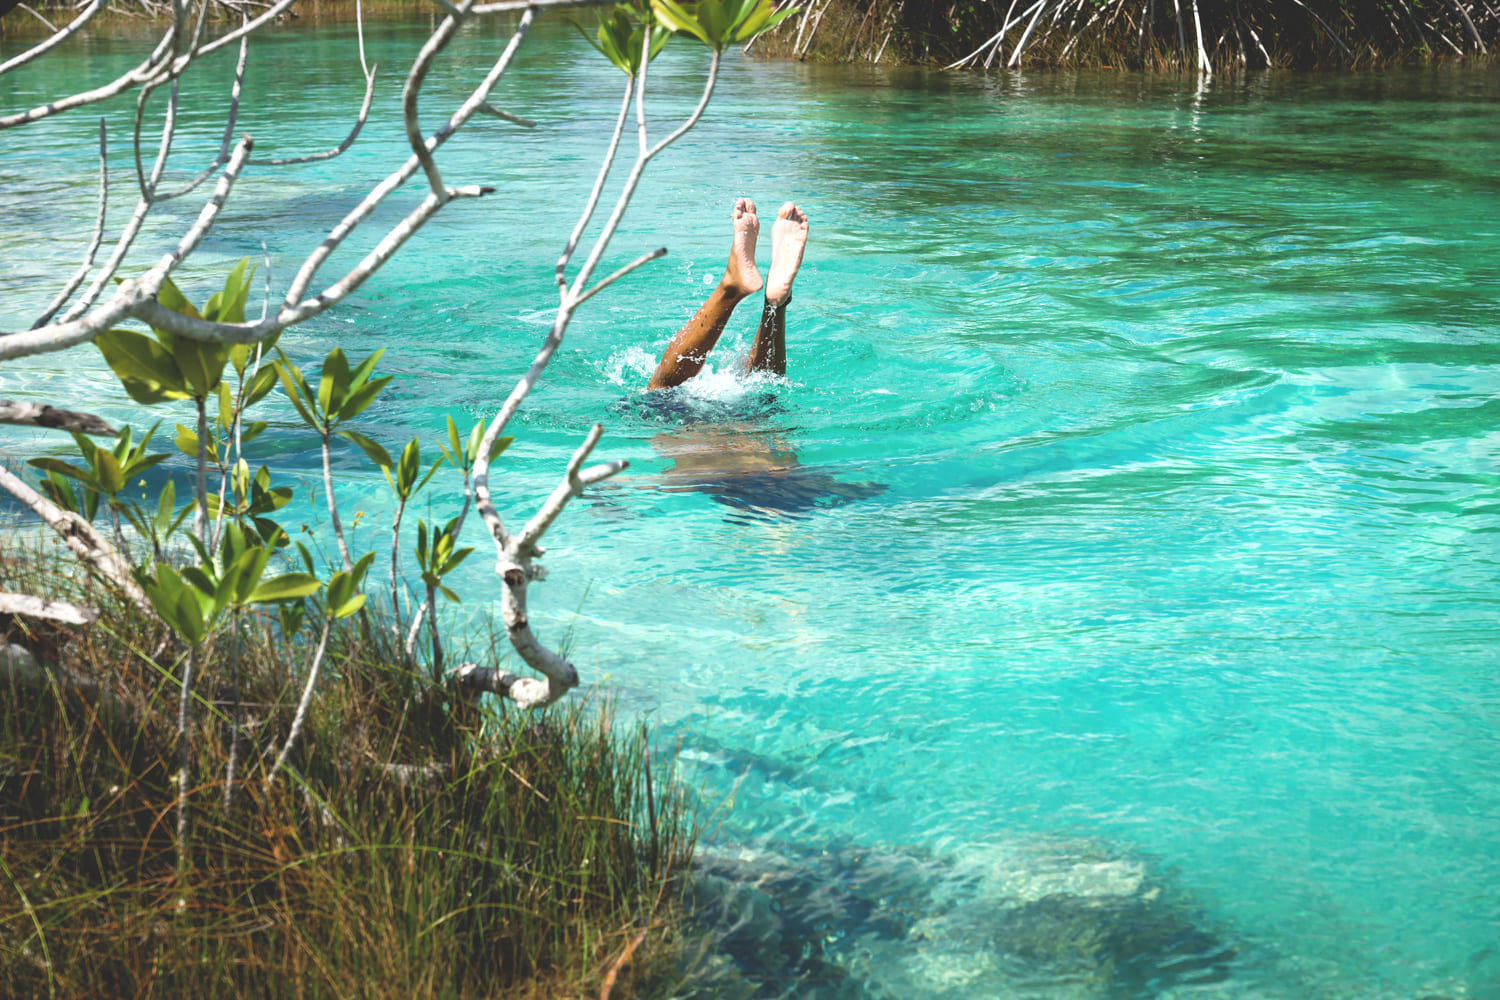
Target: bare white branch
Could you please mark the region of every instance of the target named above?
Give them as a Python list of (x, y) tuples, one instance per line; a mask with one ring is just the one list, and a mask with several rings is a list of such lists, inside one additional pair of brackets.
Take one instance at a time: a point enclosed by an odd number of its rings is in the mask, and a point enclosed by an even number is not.
[[(294, 278), (285, 300), (284, 315), (288, 309), (299, 309), (305, 304), (314, 310), (305, 315), (313, 315), (327, 306), (316, 307), (316, 300), (300, 303), (320, 267), (345, 239), (395, 190), (414, 174), (420, 165), (415, 153), (401, 167), (375, 186), (306, 259)], [(534, 19), (534, 11), (528, 11), (519, 21), (506, 48), (486, 76), (465, 101), (451, 116), (448, 123), (427, 140), (426, 147), (429, 152), (434, 152), (475, 113), (508, 67)]]
[(47, 325), (87, 277), (102, 241), (107, 215), (108, 193), (108, 175), (106, 119), (100, 118), (99, 146), (100, 174), (95, 229), (80, 266), (58, 294), (54, 298), (42, 315), (33, 323), (32, 330)]
[(91, 624), (99, 618), (99, 610), (67, 602), (29, 595), (0, 593), (0, 613), (15, 615), (80, 626)]
[(150, 200), (155, 204), (185, 196), (195, 190), (229, 160), (234, 129), (237, 120), (248, 56), (248, 38), (242, 40), (231, 90), (229, 108), (218, 154), (200, 173), (175, 191), (165, 194), (157, 194), (154, 189)]
[(144, 593), (135, 581), (129, 562), (83, 518), (54, 504), (4, 466), (0, 464), (0, 487), (8, 491), (36, 514), (56, 532), (81, 563), (93, 570), (103, 579), (116, 587), (141, 610), (154, 617), (155, 613)]
[[(270, 159), (253, 159), (248, 162), (251, 166), (281, 166), (320, 161), (334, 158), (340, 155), (352, 146), (367, 122), (374, 95), (375, 81), (375, 71), (378, 66), (365, 69), (366, 88), (362, 103), (354, 127), (342, 142), (331, 149), (318, 153), (294, 157)], [(363, 65), (363, 48), (361, 39), (361, 57)]]
[(487, 102), (480, 104), (478, 109), (481, 113), (504, 120), (524, 128), (531, 129), (536, 127), (536, 122), (495, 107)]
[(113, 435), (117, 432), (103, 419), (92, 414), (56, 408), (49, 405), (22, 401), (0, 400), (0, 424), (5, 424), (71, 431), (94, 435)]
[(88, 6), (71, 22), (67, 26), (60, 30), (48, 25), (54, 32), (52, 36), (35, 46), (0, 64), (0, 76), (37, 58), (65, 40), (85, 26), (103, 9), (107, 0), (90, 0)]
[(111, 82), (91, 90), (60, 98), (32, 109), (0, 118), (0, 129), (20, 126), (52, 115), (112, 98), (133, 88), (156, 76), (163, 67), (163, 60), (171, 49), (174, 32), (169, 29), (148, 58), (135, 68)]
[(197, 246), (209, 230), (224, 204), (252, 148), (252, 141), (246, 136), (238, 145), (217, 185), (213, 196), (200, 212), (196, 221), (179, 242), (177, 247), (141, 278), (126, 280), (103, 305), (81, 318), (19, 333), (0, 336), (0, 360), (58, 351), (86, 342), (129, 315), (138, 313), (142, 318), (158, 312), (176, 315), (156, 304), (154, 298), (163, 281)]
[(575, 304), (580, 306), (605, 288), (642, 266), (666, 255), (667, 249), (663, 247), (645, 254), (609, 275), (578, 297)]
[(447, 45), (464, 19), (474, 0), (466, 0), (457, 8), (443, 0), (435, 0), (449, 11), (449, 15), (429, 37), (422, 47), (408, 75), (402, 94), (403, 122), (409, 145), (428, 179), (432, 194), (441, 203), (447, 199), (447, 188), (421, 130), (418, 114), (417, 103), (421, 88), (426, 76), (437, 56)]
[(565, 270), (597, 206), (605, 183), (615, 160), (624, 124), (628, 116), (634, 89), (635, 80), (632, 76), (627, 82), (621, 105), (606, 152), (601, 159), (601, 165), (585, 206), (556, 265), (556, 281), (560, 290), (565, 293), (567, 285)]

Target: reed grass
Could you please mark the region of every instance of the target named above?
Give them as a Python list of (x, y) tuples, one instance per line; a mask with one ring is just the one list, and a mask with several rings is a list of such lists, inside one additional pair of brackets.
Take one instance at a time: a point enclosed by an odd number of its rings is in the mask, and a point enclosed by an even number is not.
[[(319, 693), (289, 773), (263, 780), (290, 725), (309, 651), (279, 636), (270, 621), (250, 618), (203, 650), (191, 749), (190, 833), (181, 864), (175, 835), (177, 663), (162, 626), (35, 552), (0, 547), (0, 589), (73, 598), (103, 611), (91, 627), (56, 629), (8, 619), (6, 641), (27, 647), (44, 667), (45, 683), (23, 683), (13, 671), (0, 684), (0, 997), (418, 998), (622, 996), (675, 970), (681, 901), (694, 841), (693, 824), (669, 774), (651, 772), (644, 731), (620, 734), (608, 704), (578, 699), (530, 716), (458, 701), (400, 658), (390, 629), (376, 617), (355, 618), (332, 639)], [(224, 779), (236, 740), (239, 778), (229, 795)]]

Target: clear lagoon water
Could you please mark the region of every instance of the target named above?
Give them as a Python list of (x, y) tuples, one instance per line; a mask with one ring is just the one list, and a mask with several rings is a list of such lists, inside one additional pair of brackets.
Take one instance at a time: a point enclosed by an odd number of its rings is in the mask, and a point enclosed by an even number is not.
[[(509, 521), (529, 516), (592, 421), (607, 425), (597, 456), (630, 459), (630, 471), (579, 501), (548, 537), (550, 579), (532, 590), (532, 620), (546, 641), (566, 641), (586, 680), (650, 719), (701, 797), (712, 841), (806, 860), (852, 851), (968, 862), (1040, 849), (1141, 860), (1235, 957), (1213, 981), (1058, 976), (1050, 985), (967, 969), (961, 954), (919, 976), (913, 957), (867, 955), (870, 997), (1500, 997), (1500, 72), (1460, 67), (1360, 75), (1228, 75), (1204, 82), (1106, 72), (978, 75), (755, 62), (732, 57), (704, 122), (655, 163), (604, 268), (661, 245), (670, 253), (589, 303), (518, 420), (496, 484)], [(349, 304), (284, 336), (287, 352), (311, 366), (336, 343), (356, 357), (385, 346), (382, 370), (398, 378), (361, 427), (390, 446), (492, 413), (535, 352), (556, 303), (550, 270), (589, 184), (619, 100), (620, 77), (564, 24), (543, 23), (494, 102), (540, 123), (533, 132), (479, 120), (441, 153), (449, 182), (494, 184), (496, 195), (451, 206)], [(360, 193), (402, 159), (397, 82), (419, 38), (410, 24), (369, 28), (384, 83), (367, 133), (346, 157), (318, 166), (250, 171), (181, 283), (201, 301), (233, 260), (268, 252), (276, 287)], [(667, 409), (648, 405), (642, 387), (663, 345), (717, 280), (726, 252), (730, 203), (744, 194), (769, 218), (789, 198), (810, 215), (813, 234), (790, 312), (788, 377), (749, 383), (733, 375), (759, 315), (753, 300), (735, 318), (708, 371)], [(77, 257), (92, 223), (97, 113), (84, 110), (0, 138), (0, 326), (27, 326)], [(359, 99), (352, 27), (304, 24), (256, 42), (242, 124), (265, 156), (309, 152), (337, 142)], [(5, 365), (2, 394), (73, 403), (143, 425), (94, 353)], [(0, 79), (7, 110), (134, 64), (135, 46), (95, 39), (52, 68)], [(456, 41), (423, 99), (429, 125), (497, 52), (499, 27), (479, 24)], [(678, 43), (652, 68), (652, 129), (661, 135), (697, 98), (704, 60)], [(340, 498), (368, 545), (382, 545), (392, 508), (384, 482), (352, 453), (340, 456)], [(312, 497), (317, 451), (283, 400), (254, 453)], [(454, 630), (483, 620), (491, 570), (481, 526), (472, 523)], [(174, 165), (188, 176), (217, 149), (217, 107), (192, 104)], [(796, 457), (792, 472), (740, 478), (675, 459), (715, 452)], [(108, 107), (119, 225), (129, 191), (128, 104)], [(171, 205), (138, 260), (151, 260), (197, 208)], [(458, 484), (440, 478), (415, 511), (430, 520), (453, 512)], [(10, 461), (60, 445), (12, 427), (0, 439)], [(369, 246), (373, 236), (334, 258), (329, 277)], [(227, 58), (203, 76), (227, 91)], [(300, 498), (293, 523), (323, 517)]]

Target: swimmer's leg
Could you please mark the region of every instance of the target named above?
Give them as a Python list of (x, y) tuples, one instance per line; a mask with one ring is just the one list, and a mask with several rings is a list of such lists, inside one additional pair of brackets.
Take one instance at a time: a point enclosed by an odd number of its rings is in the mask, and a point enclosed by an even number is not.
[(648, 385), (651, 390), (676, 386), (698, 374), (709, 352), (717, 342), (738, 302), (762, 288), (763, 283), (755, 264), (755, 246), (760, 226), (753, 201), (740, 198), (733, 208), (733, 241), (725, 273), (715, 290), (668, 345)]
[(808, 234), (808, 221), (804, 212), (789, 201), (781, 207), (772, 231), (772, 260), (766, 285), (765, 306), (758, 331), (746, 362), (746, 373), (767, 372), (780, 376), (786, 373), (785, 331), (785, 312), (791, 297), (792, 284), (800, 267)]

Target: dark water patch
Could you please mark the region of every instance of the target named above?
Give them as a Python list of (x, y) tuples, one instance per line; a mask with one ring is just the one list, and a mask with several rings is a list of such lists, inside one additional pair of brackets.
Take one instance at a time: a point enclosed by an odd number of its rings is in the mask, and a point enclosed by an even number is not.
[(1183, 987), (1231, 980), (1238, 950), (1205, 922), (1195, 907), (1151, 861), (1091, 842), (1062, 840), (979, 846), (958, 856), (922, 850), (874, 849), (846, 842), (817, 850), (787, 846), (711, 847), (700, 852), (694, 887), (694, 910), (716, 952), (699, 970), (698, 996), (827, 1000), (901, 1000), (916, 995), (949, 998), (1006, 996), (1147, 1000)]

